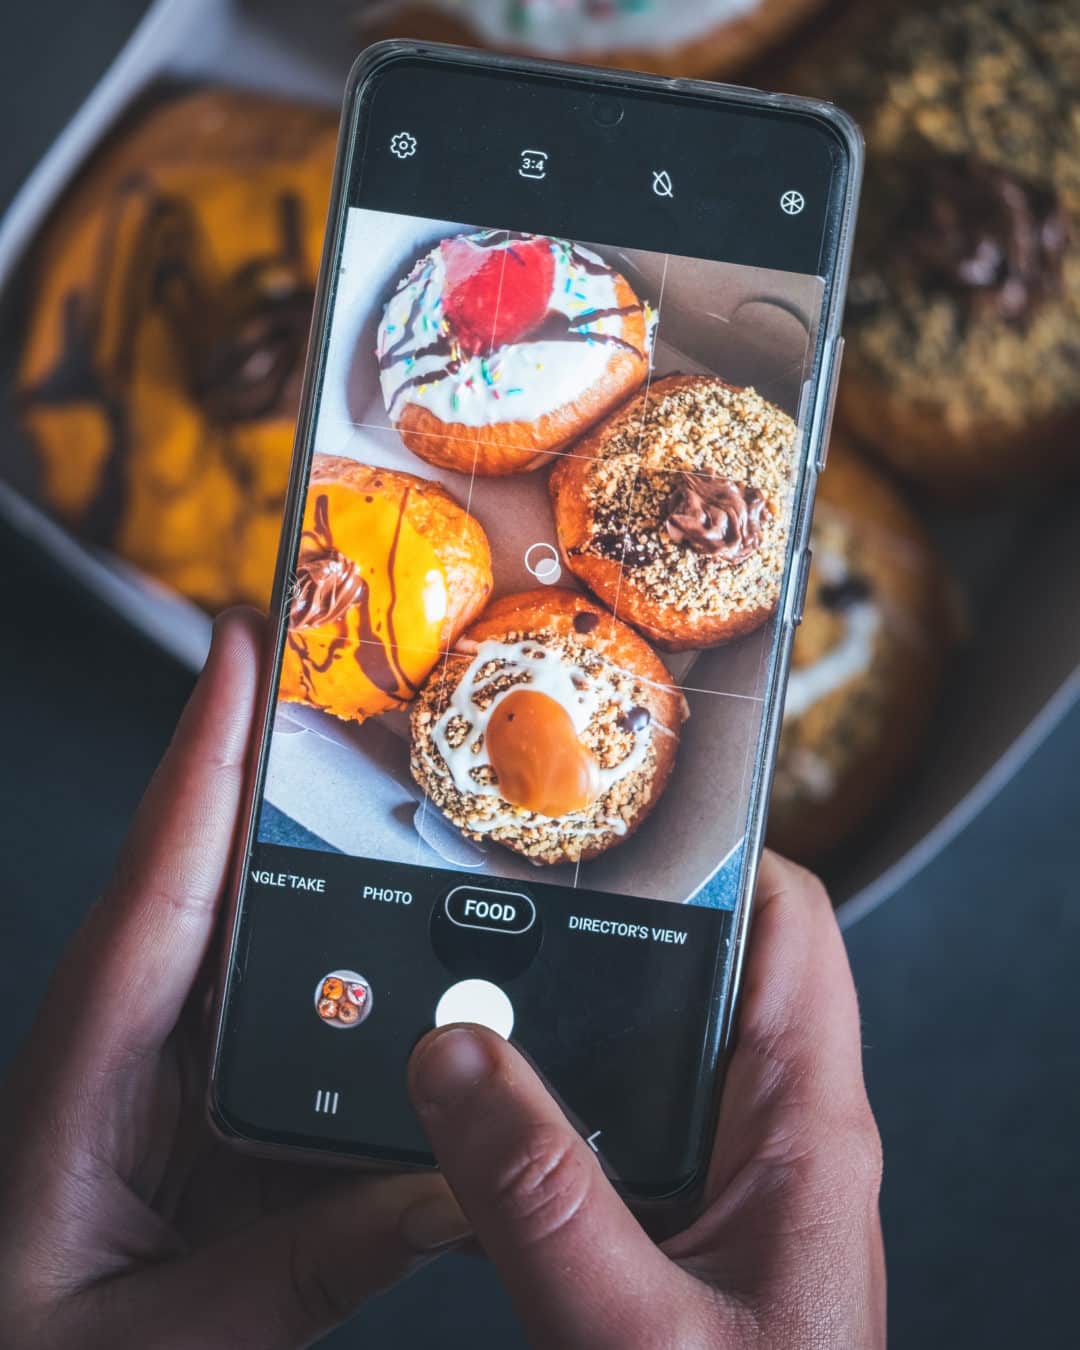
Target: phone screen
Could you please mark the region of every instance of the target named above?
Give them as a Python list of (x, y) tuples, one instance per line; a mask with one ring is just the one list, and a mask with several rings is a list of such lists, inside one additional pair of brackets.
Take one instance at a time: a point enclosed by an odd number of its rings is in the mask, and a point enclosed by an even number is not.
[(812, 117), (689, 96), (416, 56), (390, 62), (361, 85), (328, 281), (280, 596), (281, 640), (219, 1049), (214, 1109), (242, 1136), (410, 1163), (430, 1161), (405, 1091), (405, 1061), (431, 1025), (477, 1020), (512, 1038), (539, 1070), (614, 1177), (640, 1196), (671, 1193), (699, 1171), (747, 887), (756, 859), (776, 682), (795, 617), (808, 486), (808, 430), (824, 404), (822, 318), (836, 269), (838, 215), (850, 172), (834, 129)]

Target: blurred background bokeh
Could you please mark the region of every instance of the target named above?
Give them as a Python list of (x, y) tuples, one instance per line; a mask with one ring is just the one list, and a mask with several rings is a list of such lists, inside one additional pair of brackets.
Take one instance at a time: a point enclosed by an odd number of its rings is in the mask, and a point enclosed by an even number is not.
[[(839, 897), (863, 1004), (868, 1077), (886, 1146), (884, 1212), (891, 1273), (891, 1345), (929, 1347), (1075, 1344), (1068, 1278), (1080, 1199), (1076, 867), (1080, 570), (1074, 546), (1080, 513), (1080, 10), (1063, 0), (861, 5), (782, 0), (678, 4), (673, 0), (415, 0), (408, 3), (224, 4), (221, 25), (252, 17), (295, 53), (297, 98), (221, 91), (222, 69), (133, 83), (57, 178), (30, 231), (1, 238), (0, 555), (9, 583), (0, 704), (4, 753), (0, 830), (9, 876), (4, 918), (6, 1056), (24, 1031), (58, 950), (106, 876), (127, 819), (179, 712), (212, 609), (267, 594), (333, 149), (333, 98), (345, 56), (376, 35), (423, 36), (747, 82), (834, 98), (857, 115), (868, 137), (867, 185), (852, 285), (836, 441), (815, 524), (816, 575), (794, 662), (812, 689), (855, 623), (871, 620), (872, 644), (858, 670), (789, 710), (778, 772), (773, 839), (822, 870)], [(139, 0), (103, 0), (93, 8), (43, 0), (0, 18), (0, 102), (7, 131), (0, 169), (0, 209), (5, 211), (150, 8)], [(329, 1342), (415, 1346), (521, 1342), (504, 1299), (483, 1265), (452, 1257), (381, 1301)], [(148, 285), (164, 258), (182, 288)]]

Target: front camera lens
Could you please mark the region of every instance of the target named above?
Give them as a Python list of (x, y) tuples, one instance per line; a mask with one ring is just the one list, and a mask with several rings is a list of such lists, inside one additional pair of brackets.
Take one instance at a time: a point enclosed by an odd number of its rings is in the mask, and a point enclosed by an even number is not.
[(614, 127), (621, 122), (624, 111), (620, 103), (614, 99), (602, 98), (594, 101), (592, 107), (593, 120), (599, 125), (605, 127)]

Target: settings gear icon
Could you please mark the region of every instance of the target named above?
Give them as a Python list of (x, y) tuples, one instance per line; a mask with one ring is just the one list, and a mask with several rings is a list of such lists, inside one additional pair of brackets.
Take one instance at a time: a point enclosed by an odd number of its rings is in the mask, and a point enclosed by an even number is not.
[(400, 131), (391, 138), (390, 145), (391, 153), (396, 157), (403, 160), (413, 156), (417, 150), (417, 139), (407, 131)]

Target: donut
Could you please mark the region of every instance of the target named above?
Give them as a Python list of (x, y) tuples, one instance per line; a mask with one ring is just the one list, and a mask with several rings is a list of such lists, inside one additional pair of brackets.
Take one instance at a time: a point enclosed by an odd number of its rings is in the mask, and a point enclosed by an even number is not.
[(94, 158), (47, 224), (31, 261), (27, 329), (16, 381), (16, 409), (38, 459), (41, 497), (46, 507), (86, 541), (110, 551), (211, 611), (241, 600), (266, 606), (272, 581), (336, 143), (333, 117), (284, 100), (222, 90), (206, 90), (156, 103)]
[(300, 703), (354, 721), (408, 704), (447, 645), (482, 610), (492, 586), (490, 545), (482, 528), (441, 485), (425, 479), (339, 457), (317, 454), (313, 458), (290, 604), (279, 691), (281, 701)]
[(592, 592), (658, 646), (669, 651), (710, 647), (755, 630), (773, 614), (780, 594), (787, 541), (787, 501), (796, 437), (794, 420), (750, 389), (739, 389), (714, 376), (674, 375), (657, 380), (594, 428), (552, 471), (550, 488), (559, 540), (568, 566)]
[(401, 37), (485, 47), (499, 51), (647, 71), (674, 76), (719, 76), (729, 74), (760, 55), (820, 7), (822, 0), (394, 0), (358, 10), (358, 25), (365, 41), (381, 37)]
[(812, 562), (802, 623), (796, 634), (768, 823), (769, 844), (802, 862), (815, 863), (849, 839), (890, 790), (921, 747), (936, 700), (951, 634), (948, 574), (916, 518), (890, 483), (834, 437), (827, 469), (821, 481), (812, 532)]
[(344, 1025), (352, 1025), (358, 1022), (361, 1016), (361, 1009), (353, 1003), (346, 999), (342, 999), (338, 1004), (337, 1015), (337, 1020)]
[(317, 1009), (318, 1015), (325, 1021), (333, 1021), (338, 1018), (340, 1010), (340, 1005), (338, 1000), (333, 998), (323, 997), (318, 1000)]
[(323, 997), (327, 999), (336, 1000), (340, 999), (345, 991), (343, 982), (340, 978), (331, 976), (326, 978), (323, 982), (321, 993)]
[(498, 599), (465, 633), (423, 688), (411, 712), (411, 771), (430, 803), (471, 840), (496, 842), (538, 864), (586, 861), (628, 838), (652, 809), (668, 781), (688, 707), (658, 657), (637, 634), (581, 594), (560, 588), (543, 588)]
[(491, 230), (446, 238), (416, 262), (387, 303), (378, 329), (377, 358), (386, 411), (408, 449), (432, 465), (492, 477), (536, 469), (640, 385), (648, 372), (656, 316), (650, 304), (639, 299), (624, 277), (583, 246), (544, 236)]
[(965, 0), (947, 5), (894, 3), (851, 7), (784, 79), (784, 86), (833, 98), (856, 116), (866, 136), (868, 157), (845, 326), (846, 350), (837, 424), (907, 476), (961, 503), (983, 490), (1011, 489), (1080, 469), (1080, 148), (1080, 29), (1073, 0)]
[(362, 1009), (367, 1005), (369, 998), (369, 991), (366, 985), (356, 982), (350, 982), (346, 987), (345, 993), (349, 1002)]

